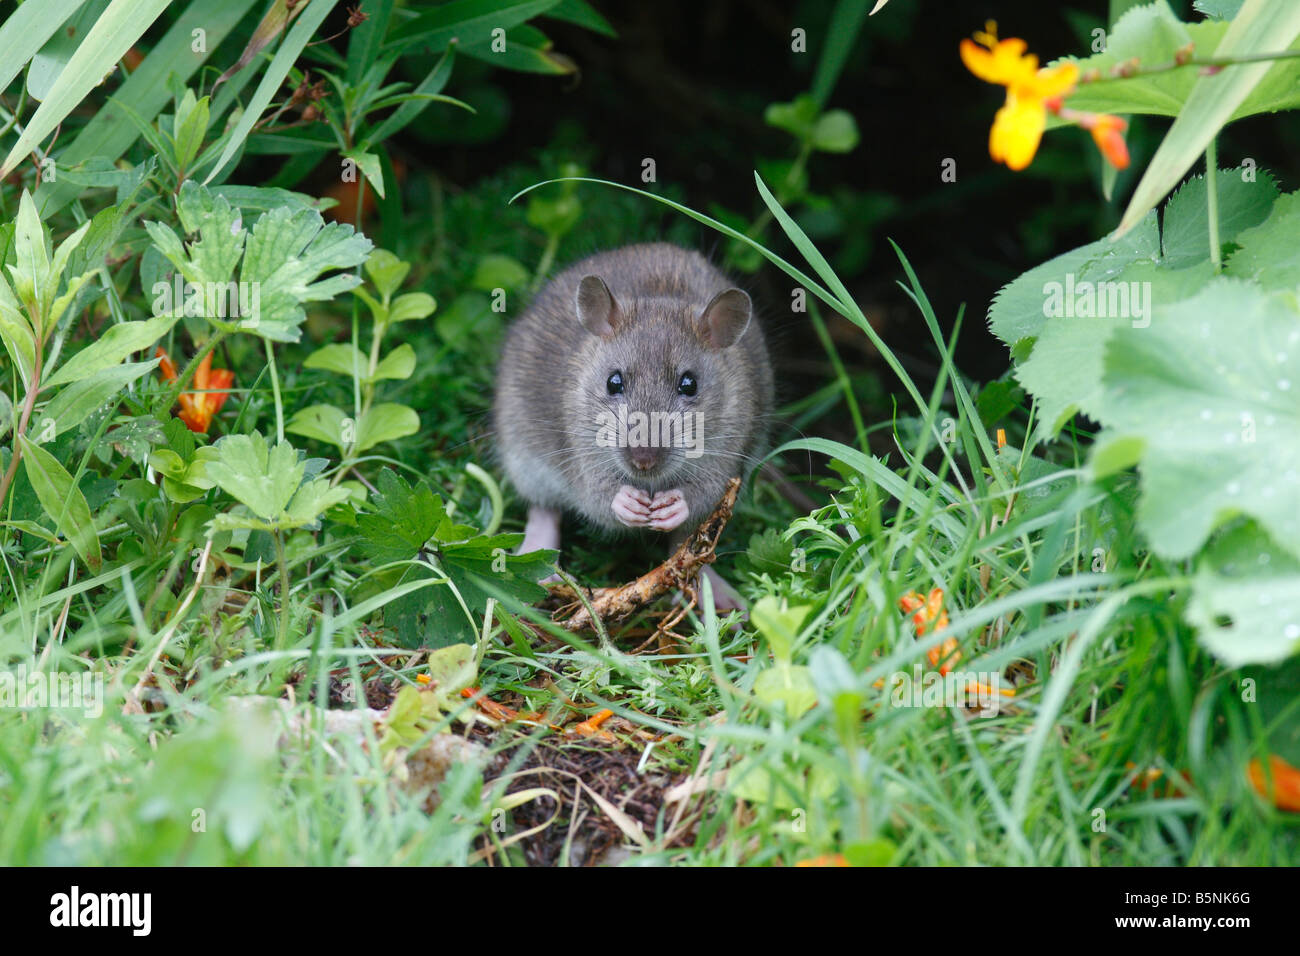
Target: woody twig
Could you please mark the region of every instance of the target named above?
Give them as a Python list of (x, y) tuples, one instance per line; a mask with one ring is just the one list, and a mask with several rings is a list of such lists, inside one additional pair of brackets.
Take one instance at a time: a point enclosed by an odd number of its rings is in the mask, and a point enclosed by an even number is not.
[[(596, 616), (607, 625), (619, 623), (663, 595), (675, 590), (689, 591), (694, 589), (694, 579), (704, 565), (713, 562), (718, 539), (731, 517), (740, 486), (740, 478), (733, 476), (713, 512), (667, 560), (648, 573), (625, 585), (594, 593), (590, 605)], [(571, 633), (595, 629), (592, 614), (584, 605), (560, 624)]]

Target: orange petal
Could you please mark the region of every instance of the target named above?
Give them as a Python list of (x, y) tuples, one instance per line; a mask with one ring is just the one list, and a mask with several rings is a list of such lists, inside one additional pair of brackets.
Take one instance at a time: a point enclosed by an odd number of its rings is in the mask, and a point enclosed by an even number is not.
[(1278, 755), (1269, 755), (1269, 770), (1271, 777), (1271, 783), (1266, 779), (1262, 763), (1257, 759), (1251, 760), (1247, 768), (1247, 776), (1253, 788), (1279, 809), (1292, 812), (1300, 812), (1300, 771)]
[(1091, 127), (1090, 132), (1100, 152), (1117, 169), (1126, 169), (1131, 160), (1123, 134), (1128, 124), (1118, 117), (1102, 113)]
[(160, 346), (156, 348), (155, 356), (161, 359), (159, 367), (162, 376), (165, 381), (169, 383), (174, 383), (177, 379), (178, 375), (177, 368), (163, 348)]

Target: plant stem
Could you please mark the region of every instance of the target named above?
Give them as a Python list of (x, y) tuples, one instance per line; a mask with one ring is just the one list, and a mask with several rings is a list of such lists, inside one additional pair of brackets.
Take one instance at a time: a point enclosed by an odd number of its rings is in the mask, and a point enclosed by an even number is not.
[(3, 502), (13, 480), (21, 457), (21, 447), (18, 439), (26, 433), (40, 387), (40, 378), (42, 370), (43, 343), (37, 342), (31, 381), (26, 396), (20, 419), (15, 425), (13, 449), (11, 460), (0, 483), (0, 502)]
[(282, 444), (285, 440), (284, 433), (284, 427), (283, 408), (278, 376), (272, 345), (269, 339), (263, 339), (270, 373), (276, 413), (277, 435), (277, 442)]
[(1144, 77), (1168, 72), (1186, 67), (1211, 67), (1220, 69), (1236, 65), (1290, 59), (1300, 57), (1300, 50), (1289, 50), (1270, 53), (1251, 54), (1242, 56), (1224, 57), (1191, 58), (1181, 61), (1175, 61), (1146, 69), (1136, 67), (1129, 71), (1118, 74), (1080, 78), (1079, 85), (1111, 82), (1140, 77)]
[(558, 235), (550, 235), (542, 256), (535, 271), (531, 287), (534, 292), (540, 288), (552, 266), (558, 247), (560, 239)]
[(1206, 152), (1206, 179), (1208, 227), (1210, 248), (1210, 257), (1216, 273), (1221, 272), (1221, 251), (1219, 233), (1219, 221), (1217, 195), (1217, 140), (1212, 137), (1207, 145)]
[(283, 530), (277, 529), (275, 533), (275, 539), (278, 570), (280, 582), (280, 600), (279, 619), (276, 646), (277, 650), (281, 650), (287, 645), (288, 631), (289, 587), (289, 580), (286, 550)]

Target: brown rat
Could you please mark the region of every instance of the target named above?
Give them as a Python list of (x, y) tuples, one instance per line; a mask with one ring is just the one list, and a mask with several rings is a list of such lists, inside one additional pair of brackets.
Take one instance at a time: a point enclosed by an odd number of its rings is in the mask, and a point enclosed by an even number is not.
[[(764, 338), (747, 295), (698, 253), (662, 242), (629, 246), (596, 254), (565, 269), (546, 285), (509, 330), (497, 374), (493, 414), (500, 456), (511, 481), (531, 507), (521, 552), (559, 547), (560, 512), (574, 512), (594, 527), (608, 531), (639, 529), (668, 533), (673, 548), (716, 506), (730, 477), (749, 474), (764, 443), (773, 403), (773, 379)], [(712, 574), (718, 606), (738, 606), (738, 598)]]

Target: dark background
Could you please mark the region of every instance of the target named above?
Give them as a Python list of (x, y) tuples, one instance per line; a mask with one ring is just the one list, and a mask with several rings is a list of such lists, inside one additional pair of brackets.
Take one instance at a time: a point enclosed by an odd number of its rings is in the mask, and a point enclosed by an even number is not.
[[(967, 310), (957, 348), (958, 367), (978, 383), (1007, 374), (1007, 349), (987, 332), (983, 318), (993, 294), (1006, 282), (1050, 257), (1100, 237), (1116, 224), (1134, 184), (1171, 121), (1161, 117), (1134, 117), (1128, 136), (1133, 162), (1107, 203), (1100, 190), (1101, 159), (1086, 132), (1076, 129), (1049, 130), (1030, 169), (1016, 173), (991, 161), (987, 149), (989, 126), (1005, 92), (970, 75), (958, 57), (958, 42), (995, 18), (1001, 36), (1021, 36), (1044, 63), (1062, 55), (1089, 55), (1092, 28), (1106, 26), (1108, 2), (895, 0), (866, 22), (827, 105), (854, 115), (862, 141), (848, 154), (815, 153), (809, 164), (810, 189), (829, 200), (838, 222), (810, 221), (807, 209), (795, 213), (923, 391), (938, 369), (937, 354), (915, 308), (895, 284), (904, 275), (887, 239), (896, 242), (911, 261), (947, 332), (963, 303)], [(452, 196), (470, 194), (497, 231), (523, 228), (521, 207), (504, 205), (513, 190), (559, 172), (558, 163), (573, 157), (591, 175), (670, 195), (695, 209), (752, 220), (762, 209), (752, 174), (761, 159), (792, 159), (798, 147), (790, 135), (764, 123), (764, 109), (808, 91), (834, 3), (719, 0), (593, 0), (619, 33), (615, 39), (546, 17), (533, 21), (579, 69), (575, 75), (552, 77), (497, 70), (462, 59), (446, 92), (476, 105), (478, 116), (435, 106), (389, 145), (404, 171), (403, 198), (408, 216), (423, 222), (430, 181)], [(584, 221), (562, 244), (555, 263), (559, 267), (605, 245), (663, 237), (686, 241), (720, 257), (726, 246), (717, 234), (660, 205), (596, 185), (583, 185)], [(783, 399), (790, 402), (827, 384), (832, 370), (806, 319), (789, 313), (790, 280), (766, 262), (758, 272), (738, 278), (755, 295), (775, 339)], [(1295, 123), (1264, 115), (1232, 125), (1220, 140), (1220, 164), (1234, 167), (1247, 155), (1277, 176), (1284, 191), (1297, 188), (1300, 140)], [(832, 335), (874, 421), (889, 419), (896, 384), (861, 331), (827, 314)], [(481, 251), (499, 240), (492, 231), (452, 215), (440, 245)], [(847, 415), (834, 408), (804, 431), (845, 437)], [(796, 265), (806, 265), (774, 224), (761, 239)], [(639, 176), (644, 157), (655, 158), (659, 182), (645, 186)], [(791, 52), (791, 29), (807, 30), (807, 53)], [(1170, 4), (1183, 19), (1200, 20), (1188, 0)], [(941, 182), (941, 162), (955, 159), (957, 182)], [(432, 59), (402, 63), (415, 80)], [(539, 171), (530, 179), (519, 168), (534, 161)], [(409, 222), (402, 239), (409, 241), (421, 222)], [(457, 273), (438, 267), (431, 281)], [(532, 235), (538, 256), (544, 239)]]

